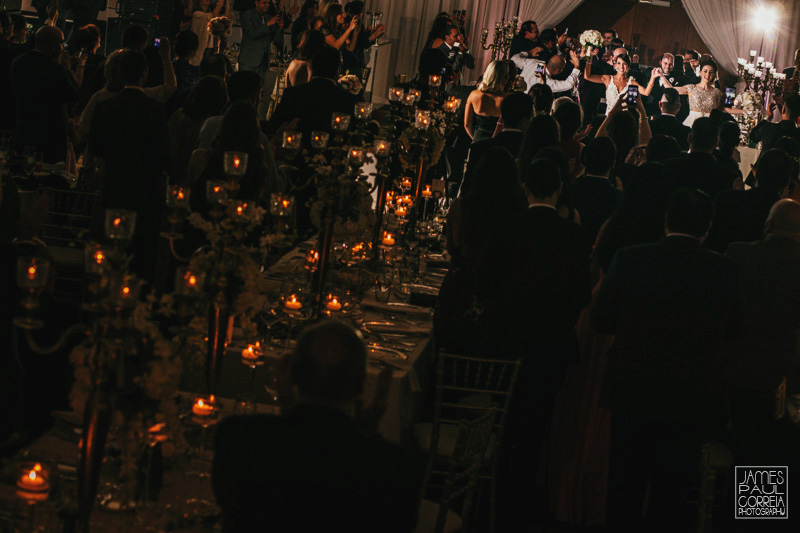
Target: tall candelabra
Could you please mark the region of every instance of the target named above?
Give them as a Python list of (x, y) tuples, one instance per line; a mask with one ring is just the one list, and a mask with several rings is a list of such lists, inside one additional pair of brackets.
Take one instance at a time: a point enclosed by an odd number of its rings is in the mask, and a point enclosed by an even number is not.
[(492, 61), (496, 60), (498, 56), (504, 59), (508, 59), (508, 54), (512, 40), (518, 29), (518, 17), (515, 16), (507, 22), (504, 20), (500, 22), (496, 22), (494, 30), (494, 40), (491, 44), (487, 44), (489, 32), (488, 28), (483, 29), (481, 37), (481, 43), (483, 50), (492, 50)]
[(764, 96), (767, 93), (774, 93), (776, 87), (785, 80), (785, 74), (778, 72), (771, 62), (764, 61), (764, 57), (756, 57), (758, 53), (754, 50), (750, 51), (749, 61), (744, 58), (738, 58), (738, 75), (746, 82), (746, 90), (752, 90)]

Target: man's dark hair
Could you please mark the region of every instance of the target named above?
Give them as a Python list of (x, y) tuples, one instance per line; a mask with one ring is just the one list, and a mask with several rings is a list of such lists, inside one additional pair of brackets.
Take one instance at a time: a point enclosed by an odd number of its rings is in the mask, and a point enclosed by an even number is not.
[(505, 97), (501, 103), (501, 115), (505, 128), (520, 129), (521, 124), (527, 119), (529, 120), (533, 115), (533, 101), (531, 97), (524, 93), (514, 92)]
[(315, 53), (311, 61), (311, 69), (314, 77), (322, 77), (337, 80), (339, 65), (340, 58), (338, 50), (328, 46), (324, 46)]
[(183, 107), (183, 110), (186, 116), (201, 123), (211, 116), (219, 115), (228, 102), (228, 97), (225, 85), (222, 79), (217, 76), (207, 76), (200, 79), (192, 88), (189, 92)]
[(567, 101), (563, 101), (559, 97), (553, 116), (559, 124), (561, 133), (561, 140), (571, 139), (580, 127), (583, 119), (582, 110), (579, 104), (571, 100)]
[(791, 93), (793, 94), (784, 96), (784, 104), (789, 112), (790, 118), (793, 122), (797, 122), (798, 117), (800, 117), (800, 94)]
[(556, 41), (558, 37), (556, 33), (553, 29), (547, 29), (542, 31), (539, 39), (540, 43), (545, 44)]
[(290, 369), (292, 382), (298, 387), (298, 392), (303, 396), (313, 401), (328, 402), (345, 402), (353, 400), (361, 393), (366, 371), (366, 350), (363, 342), (353, 329), (339, 322), (329, 320), (306, 330), (299, 339), (291, 359)]
[(529, 89), (529, 94), (533, 100), (533, 105), (535, 113), (537, 114), (546, 113), (544, 114), (550, 114), (554, 98), (552, 90), (548, 85), (541, 83), (535, 85)]
[(646, 148), (645, 155), (647, 162), (659, 162), (679, 156), (681, 149), (679, 143), (671, 136), (663, 134), (659, 134), (653, 136), (648, 143)]
[(146, 46), (148, 39), (148, 31), (145, 26), (138, 24), (134, 24), (127, 27), (123, 32), (121, 44), (122, 44), (122, 48), (137, 50), (141, 50)]
[(618, 34), (616, 30), (614, 29), (607, 29), (602, 32), (602, 35), (605, 35), (607, 33), (611, 33), (612, 35), (612, 40), (617, 38), (618, 36)]
[(757, 162), (755, 171), (758, 188), (767, 191), (777, 194), (785, 188), (791, 178), (794, 168), (792, 160), (784, 150), (773, 148), (761, 154)]
[(228, 95), (231, 103), (242, 101), (248, 101), (253, 102), (257, 99), (261, 89), (262, 81), (259, 75), (253, 71), (240, 70), (231, 75), (227, 82)]
[(556, 163), (550, 159), (542, 158), (538, 158), (530, 163), (524, 173), (523, 178), (523, 182), (526, 188), (531, 195), (536, 198), (546, 198), (551, 196), (557, 192), (562, 182), (560, 169)]
[(122, 79), (125, 85), (139, 85), (146, 77), (148, 69), (146, 56), (141, 52), (137, 50), (124, 50), (120, 56), (119, 61), (119, 71)]
[(21, 31), (27, 24), (27, 22), (24, 16), (18, 13), (16, 13), (11, 15), (13, 26), (14, 31), (17, 32)]
[(612, 49), (613, 48), (625, 47), (625, 44), (623, 40), (619, 38), (613, 38), (610, 45)]
[(684, 54), (684, 56), (688, 55), (692, 57), (694, 59), (698, 61), (700, 57), (699, 53), (695, 50), (691, 49), (687, 49)]
[(205, 57), (201, 60), (200, 67), (200, 76), (214, 75), (224, 79), (226, 75), (232, 72), (232, 68), (228, 58), (220, 54), (214, 54)]
[(725, 121), (720, 124), (718, 128), (718, 147), (723, 153), (732, 154), (733, 151), (740, 142), (740, 130), (737, 123)]
[(701, 239), (709, 229), (713, 213), (713, 204), (709, 195), (697, 189), (685, 187), (676, 190), (671, 197), (667, 207), (665, 220), (668, 231), (674, 233), (682, 233), (692, 235)]
[(707, 117), (700, 117), (695, 120), (692, 126), (691, 131), (690, 143), (692, 151), (705, 152), (710, 153), (716, 146), (718, 136), (717, 129), (711, 119)]
[(519, 30), (519, 34), (523, 36), (525, 35), (532, 30), (532, 28), (536, 25), (538, 26), (535, 21), (531, 20), (529, 20), (522, 23)]
[(306, 30), (302, 35), (297, 49), (298, 59), (305, 61), (310, 61), (315, 53), (326, 45), (325, 41), (325, 37), (322, 32), (315, 30)]
[(93, 24), (88, 24), (77, 29), (75, 35), (75, 47), (80, 50), (82, 49), (91, 50), (100, 42), (101, 34), (99, 27)]
[(582, 162), (586, 168), (587, 173), (602, 175), (607, 173), (615, 165), (617, 152), (615, 144), (611, 138), (603, 136), (592, 139), (584, 148), (581, 153), (581, 158)]
[(663, 94), (661, 104), (661, 108), (663, 112), (673, 115), (675, 115), (679, 112), (681, 105), (680, 96), (676, 89), (672, 88), (666, 88)]
[(189, 30), (178, 33), (175, 39), (174, 48), (176, 54), (178, 58), (183, 59), (188, 57), (199, 49), (199, 37), (192, 31)]
[(360, 15), (364, 10), (364, 2), (359, 0), (356, 0), (348, 2), (344, 5), (344, 12), (351, 15)]

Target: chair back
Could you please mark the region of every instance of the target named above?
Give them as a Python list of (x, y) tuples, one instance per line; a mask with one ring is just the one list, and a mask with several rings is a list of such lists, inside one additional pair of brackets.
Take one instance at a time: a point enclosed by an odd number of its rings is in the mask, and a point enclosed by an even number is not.
[(437, 371), (437, 382), (431, 443), (431, 449), (434, 454), (438, 447), (438, 442), (442, 423), (457, 423), (462, 420), (476, 417), (485, 412), (495, 409), (499, 412), (494, 423), (494, 431), (495, 443), (492, 451), (495, 452), (502, 440), (510, 404), (517, 382), (522, 360), (508, 360), (463, 356), (440, 352)]
[(486, 457), (492, 435), (497, 414), (497, 409), (493, 408), (483, 413), (480, 417), (460, 422), (453, 456), (449, 460), (448, 468), (438, 511), (435, 532), (440, 533), (444, 531), (449, 505), (455, 500), (463, 497), (464, 501), (461, 514), (464, 520), (469, 516), (480, 470)]
[(48, 201), (48, 209), (40, 236), (43, 241), (48, 244), (73, 248), (84, 244), (88, 233), (94, 226), (100, 203), (100, 197), (99, 193), (45, 188), (38, 188), (39, 194), (46, 196)]

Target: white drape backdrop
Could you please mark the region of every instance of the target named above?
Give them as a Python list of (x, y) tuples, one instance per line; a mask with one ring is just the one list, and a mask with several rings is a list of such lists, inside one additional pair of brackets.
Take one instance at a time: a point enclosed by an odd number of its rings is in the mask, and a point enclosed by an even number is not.
[(529, 20), (536, 20), (541, 29), (553, 26), (562, 20), (573, 10), (581, 4), (584, 0), (563, 0), (556, 2), (548, 0), (366, 0), (366, 11), (379, 11), (383, 13), (383, 22), (387, 25), (386, 38), (393, 40), (392, 61), (392, 73), (407, 73), (410, 79), (416, 72), (420, 55), (429, 31), (437, 14), (443, 11), (451, 13), (455, 10), (467, 10), (467, 30), (470, 36), (469, 49), (476, 59), (476, 68), (462, 76), (462, 81), (476, 80), (490, 60), (490, 52), (482, 50), (480, 43), (480, 36), (483, 28), (493, 29), (496, 22), (518, 16), (520, 21)]
[(561, 0), (557, 2), (553, 1), (531, 0), (520, 0), (519, 17), (520, 22), (528, 20), (536, 21), (540, 31), (544, 29), (553, 27), (565, 19), (568, 15), (582, 4), (585, 0)]
[[(800, 32), (800, 3), (796, 0), (772, 0), (766, 3), (755, 0), (683, 0), (683, 4), (694, 26), (716, 60), (726, 71), (735, 73), (737, 68), (737, 57), (747, 58), (750, 50), (755, 50), (768, 61), (773, 62), (778, 69), (793, 65), (793, 56)], [(762, 4), (776, 9), (778, 16), (777, 24), (773, 30), (765, 32), (757, 27), (754, 20), (757, 7)]]

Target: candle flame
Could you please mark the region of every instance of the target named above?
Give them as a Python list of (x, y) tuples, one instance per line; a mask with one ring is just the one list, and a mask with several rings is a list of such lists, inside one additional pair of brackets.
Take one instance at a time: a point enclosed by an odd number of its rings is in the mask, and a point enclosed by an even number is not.
[(215, 193), (219, 193), (221, 191), (221, 187), (219, 186), (214, 186), (213, 188), (213, 192)]
[(105, 255), (103, 251), (97, 251), (94, 256), (94, 258), (97, 264), (102, 264), (105, 258)]
[(189, 275), (188, 280), (188, 285), (193, 286), (195, 286), (197, 282), (197, 280), (195, 276), (193, 275)]
[(37, 268), (34, 266), (30, 266), (28, 269), (28, 275), (29, 279), (34, 279), (36, 275), (37, 271)]
[(29, 479), (32, 481), (36, 480), (37, 476), (37, 474), (35, 470), (31, 470), (28, 475)]
[(179, 200), (183, 200), (185, 196), (183, 191), (181, 190), (179, 190), (176, 195)]
[(282, 201), (282, 205), (284, 208), (288, 208), (290, 205), (290, 201), (288, 200), (284, 200)]
[(204, 403), (202, 399), (198, 399), (197, 404), (198, 407), (203, 407), (204, 405)]
[(234, 157), (233, 160), (234, 168), (239, 168), (241, 162), (239, 157)]
[(215, 396), (212, 394), (211, 396), (210, 394), (209, 403), (212, 404), (213, 404), (215, 400)]
[(126, 287), (123, 287), (122, 292), (124, 295), (128, 295), (130, 292), (130, 288), (128, 286), (124, 286)]
[(122, 220), (122, 219), (118, 217), (113, 220), (113, 224), (114, 226), (118, 226), (121, 224)]
[(40, 463), (35, 463), (33, 467), (33, 471), (37, 472), (41, 472), (42, 471), (42, 467)]

